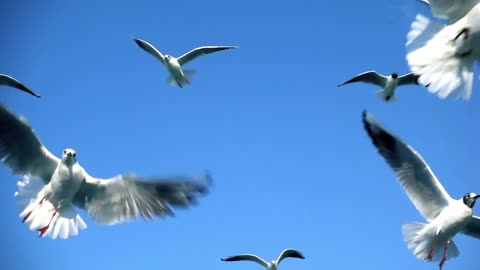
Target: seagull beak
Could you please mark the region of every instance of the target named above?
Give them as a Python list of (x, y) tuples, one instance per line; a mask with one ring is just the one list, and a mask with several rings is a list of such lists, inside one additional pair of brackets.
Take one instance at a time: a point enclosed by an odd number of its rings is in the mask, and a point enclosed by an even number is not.
[(480, 195), (477, 195), (473, 198), (476, 199), (480, 198)]
[(70, 153), (67, 153), (67, 156), (72, 157), (72, 153), (68, 152)]

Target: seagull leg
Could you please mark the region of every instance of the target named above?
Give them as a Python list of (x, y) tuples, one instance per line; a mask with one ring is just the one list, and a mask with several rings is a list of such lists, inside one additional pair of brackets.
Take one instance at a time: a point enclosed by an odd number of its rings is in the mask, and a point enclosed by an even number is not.
[(438, 234), (436, 234), (434, 238), (434, 239), (431, 251), (428, 256), (427, 259), (431, 261), (433, 258), (435, 250), (437, 243), (438, 238)]
[(51, 223), (53, 220), (55, 216), (58, 212), (59, 209), (57, 208), (53, 213), (51, 218), (48, 224), (48, 225), (45, 226), (39, 229), (38, 228), (39, 233), (39, 237), (42, 237), (46, 232), (49, 228)]
[(448, 246), (450, 241), (447, 241), (444, 247), (444, 254), (442, 259), (439, 265), (440, 269), (441, 270), (442, 270), (444, 264), (447, 259), (447, 254)]
[(35, 209), (42, 205), (45, 199), (45, 197), (43, 197), (37, 205), (29, 212), (28, 213), (23, 219), (23, 223), (25, 223), (25, 222)]

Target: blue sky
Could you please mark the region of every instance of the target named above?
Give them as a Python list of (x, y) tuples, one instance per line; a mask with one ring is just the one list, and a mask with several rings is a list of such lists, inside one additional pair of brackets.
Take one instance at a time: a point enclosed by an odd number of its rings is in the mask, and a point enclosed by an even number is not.
[[(336, 88), (338, 83), (358, 73), (373, 69), (385, 74), (408, 72), (404, 46), (410, 25), (417, 13), (430, 14), (429, 10), (414, 0), (329, 1), (328, 5), (321, 1), (91, 1), (37, 1), (15, 0), (3, 5), (0, 17), (2, 43), (0, 52), (1, 72), (15, 77), (42, 95), (40, 99), (3, 87), (0, 92), (1, 102), (14, 112), (25, 116), (47, 148), (57, 156), (66, 147), (76, 149), (79, 163), (93, 176), (105, 178), (128, 172), (146, 176), (180, 174), (197, 175), (208, 169), (215, 178), (211, 193), (189, 210), (176, 210), (176, 218), (134, 222), (109, 227), (95, 224), (80, 210), (89, 227), (78, 236), (65, 241), (39, 238), (21, 223), (15, 203), (16, 177), (4, 166), (0, 166), (2, 218), (0, 269), (167, 269), (252, 270), (261, 268), (251, 262), (223, 263), (219, 258), (240, 253), (255, 253), (269, 260), (276, 258), (284, 248), (293, 247), (303, 252), (307, 260), (288, 259), (282, 262), (282, 270), (339, 269), (438, 269), (436, 264), (419, 261), (408, 250), (401, 237), (401, 223), (409, 221), (424, 221), (397, 183), (392, 171), (376, 152), (361, 124), (361, 113), (364, 108), (422, 154), (453, 198), (459, 198), (468, 192), (480, 192), (478, 168), (480, 95), (479, 80), (476, 74), (471, 101), (441, 100), (420, 87), (409, 86), (398, 89), (398, 103), (382, 103), (374, 94), (378, 89), (372, 85), (354, 84)], [(220, 52), (195, 60), (185, 67), (198, 69), (191, 84), (182, 89), (166, 85), (167, 72), (160, 63), (137, 46), (130, 36), (148, 40), (165, 54), (179, 55), (200, 45), (239, 45), (239, 49)], [(459, 235), (454, 239), (462, 255), (446, 263), (445, 269), (473, 269), (479, 246), (478, 240)]]

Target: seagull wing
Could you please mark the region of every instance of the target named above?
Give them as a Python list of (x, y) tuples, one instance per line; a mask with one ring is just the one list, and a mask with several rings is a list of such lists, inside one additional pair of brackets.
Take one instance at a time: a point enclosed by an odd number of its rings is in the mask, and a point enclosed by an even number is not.
[(242, 254), (240, 255), (236, 255), (221, 259), (223, 261), (229, 262), (236, 261), (251, 261), (256, 262), (262, 265), (267, 268), (268, 268), (268, 263), (264, 260), (256, 255), (252, 254)]
[(277, 261), (277, 265), (285, 258), (289, 257), (296, 258), (305, 259), (304, 255), (299, 251), (292, 249), (285, 249), (279, 256), (276, 261)]
[(40, 95), (39, 95), (29, 88), (14, 78), (10, 76), (4, 74), (0, 74), (0, 85), (4, 85), (13, 87), (23, 91), (37, 97), (40, 97)]
[(380, 154), (395, 172), (398, 180), (412, 202), (420, 213), (429, 221), (433, 219), (442, 211), (444, 207), (448, 206), (453, 200), (438, 180), (428, 165), (418, 153), (411, 147), (407, 145), (384, 128), (365, 111), (363, 113), (363, 122), (366, 130)]
[(355, 82), (361, 82), (373, 84), (383, 87), (384, 87), (387, 81), (387, 77), (377, 73), (376, 71), (367, 71), (362, 73), (338, 85), (339, 86)]
[(165, 59), (163, 54), (159, 51), (152, 45), (146, 41), (136, 38), (132, 37), (136, 44), (145, 51), (150, 54), (156, 58), (161, 62), (164, 64), (165, 64)]
[(418, 79), (420, 76), (413, 73), (409, 73), (399, 77), (397, 85), (418, 84)]
[(480, 240), (480, 217), (475, 216), (474, 215), (472, 219), (461, 231), (462, 233), (468, 235), (472, 237), (479, 238)]
[(45, 183), (49, 182), (60, 161), (57, 157), (56, 157), (43, 145), (27, 122), (22, 116), (18, 118), (10, 112), (0, 103), (0, 160), (17, 175), (29, 175), (41, 178)]
[(432, 13), (436, 17), (444, 19), (448, 19), (450, 24), (454, 23), (463, 17), (476, 5), (480, 2), (480, 0), (430, 0), (426, 3), (429, 3)]
[(220, 51), (229, 49), (240, 48), (237, 46), (203, 46), (194, 49), (184, 54), (178, 58), (178, 64), (183, 65), (191, 61), (200, 56)]
[(133, 175), (120, 175), (109, 179), (103, 180), (94, 178), (86, 174), (85, 180), (81, 185), (73, 200), (74, 204), (81, 208), (86, 209), (90, 217), (97, 223), (109, 225), (117, 224), (140, 218), (153, 219), (156, 217), (175, 216), (170, 207), (182, 207), (186, 208), (195, 203), (198, 195), (207, 193), (211, 182), (211, 178), (208, 174), (200, 179), (189, 177), (175, 177), (150, 179), (140, 178)]

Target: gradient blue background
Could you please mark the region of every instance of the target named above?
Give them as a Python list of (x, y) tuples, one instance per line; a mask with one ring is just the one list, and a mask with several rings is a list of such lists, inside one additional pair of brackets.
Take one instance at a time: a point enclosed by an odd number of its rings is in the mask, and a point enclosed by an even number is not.
[[(469, 191), (480, 193), (479, 156), (480, 82), (476, 74), (471, 101), (441, 100), (420, 87), (410, 86), (398, 89), (398, 103), (383, 103), (374, 94), (378, 89), (372, 85), (354, 84), (336, 88), (338, 83), (364, 71), (374, 69), (385, 74), (408, 72), (404, 46), (410, 25), (417, 13), (430, 14), (429, 10), (414, 0), (323, 1), (92, 1), (42, 1), (6, 0), (0, 9), (0, 71), (15, 77), (41, 94), (41, 100), (4, 86), (0, 90), (1, 102), (14, 112), (25, 116), (46, 146), (57, 156), (66, 147), (76, 149), (80, 163), (94, 176), (106, 178), (129, 171), (146, 176), (181, 174), (198, 175), (208, 168), (215, 180), (210, 194), (189, 210), (176, 210), (177, 218), (134, 222), (110, 227), (95, 224), (80, 210), (89, 227), (78, 236), (65, 241), (41, 239), (21, 223), (15, 203), (16, 177), (4, 165), (0, 166), (0, 203), (2, 207), (0, 269), (85, 269), (254, 270), (262, 267), (249, 262), (223, 263), (219, 258), (240, 253), (255, 253), (268, 260), (275, 259), (284, 248), (290, 247), (302, 250), (307, 260), (288, 259), (282, 262), (281, 270), (346, 269), (438, 269), (437, 264), (419, 261), (408, 250), (401, 237), (401, 223), (408, 221), (424, 221), (397, 183), (392, 171), (377, 153), (361, 124), (361, 113), (364, 108), (422, 154), (452, 196), (457, 199)], [(239, 49), (222, 52), (197, 59), (185, 67), (198, 70), (191, 84), (182, 89), (166, 85), (167, 72), (160, 63), (137, 46), (130, 36), (146, 39), (164, 53), (178, 56), (199, 45), (239, 45)], [(459, 234), (455, 239), (461, 253), (460, 257), (447, 262), (445, 269), (476, 269), (480, 241)]]

